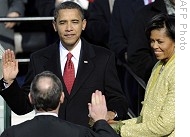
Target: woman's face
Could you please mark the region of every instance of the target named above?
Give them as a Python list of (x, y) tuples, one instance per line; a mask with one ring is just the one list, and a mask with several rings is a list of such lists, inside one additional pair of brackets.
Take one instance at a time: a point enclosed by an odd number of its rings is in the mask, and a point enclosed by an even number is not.
[(153, 49), (157, 59), (160, 60), (162, 60), (166, 62), (170, 59), (175, 52), (175, 43), (171, 38), (167, 36), (165, 28), (160, 29), (152, 30), (150, 36), (150, 44), (152, 48)]

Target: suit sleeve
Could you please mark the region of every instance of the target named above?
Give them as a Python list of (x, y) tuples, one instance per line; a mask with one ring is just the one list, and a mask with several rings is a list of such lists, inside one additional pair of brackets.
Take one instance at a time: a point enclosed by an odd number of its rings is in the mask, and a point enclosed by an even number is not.
[(33, 80), (34, 76), (34, 65), (32, 63), (32, 59), (31, 57), (30, 61), (27, 74), (25, 78), (24, 84), (23, 84), (21, 88), (16, 79), (14, 81), (9, 87), (0, 92), (0, 94), (4, 99), (13, 112), (17, 114), (18, 115), (22, 115), (32, 111), (33, 109), (33, 107), (30, 102), (28, 98), (28, 96), (30, 88), (31, 81)]
[(100, 120), (96, 122), (95, 123), (92, 128), (93, 131), (89, 131), (87, 135), (87, 137), (93, 137), (91, 136), (96, 137), (120, 137), (113, 129), (105, 120)]
[[(127, 33), (125, 28), (123, 27), (127, 27), (128, 23), (128, 20), (125, 20), (125, 24), (122, 24), (123, 17), (122, 19), (123, 12), (122, 14), (120, 8), (122, 8), (122, 6), (118, 3), (121, 1), (115, 1), (114, 3), (113, 10), (111, 18), (110, 29), (109, 43), (108, 45), (111, 50), (115, 52), (117, 58), (118, 58), (122, 61), (124, 61), (124, 54), (127, 50), (127, 40), (125, 32), (126, 33)], [(126, 11), (125, 16), (127, 16), (127, 12)], [(127, 9), (128, 8), (124, 9), (127, 10)]]
[(14, 128), (10, 127), (6, 129), (1, 133), (0, 137), (14, 137), (13, 133), (13, 129)]
[(107, 65), (105, 75), (105, 91), (107, 104), (108, 110), (113, 111), (113, 110), (117, 112), (118, 116), (119, 117), (115, 120), (125, 119), (127, 118), (128, 106), (127, 100), (126, 97), (125, 97), (121, 87), (120, 81), (118, 77), (116, 68), (115, 63), (115, 58), (114, 54), (112, 54), (109, 59), (107, 63)]
[(91, 2), (87, 11), (88, 12), (87, 25), (85, 29), (85, 35), (93, 44), (100, 45), (106, 47), (107, 47), (109, 32), (109, 28), (110, 16), (111, 16), (108, 5), (105, 0), (95, 0), (92, 4)]
[(18, 115), (22, 115), (27, 113), (33, 110), (33, 108), (29, 101), (28, 97), (28, 93), (26, 93), (23, 89), (22, 90), (19, 86), (16, 80), (8, 87), (8, 88), (0, 92), (0, 94), (4, 99), (13, 112), (17, 114)]

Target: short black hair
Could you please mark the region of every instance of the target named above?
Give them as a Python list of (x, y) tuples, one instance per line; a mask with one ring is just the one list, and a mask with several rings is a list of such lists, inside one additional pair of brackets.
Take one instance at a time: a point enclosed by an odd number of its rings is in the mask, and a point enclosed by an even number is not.
[(83, 21), (84, 19), (84, 11), (82, 7), (76, 3), (71, 1), (68, 1), (64, 2), (60, 4), (55, 8), (54, 13), (54, 20), (55, 22), (59, 13), (58, 12), (63, 9), (76, 9), (81, 13), (81, 17)]
[(158, 30), (164, 28), (165, 28), (166, 32), (166, 35), (169, 37), (175, 42), (175, 15), (170, 15), (162, 13), (155, 15), (150, 21), (147, 26), (145, 30), (147, 38), (150, 39), (150, 34), (152, 30)]

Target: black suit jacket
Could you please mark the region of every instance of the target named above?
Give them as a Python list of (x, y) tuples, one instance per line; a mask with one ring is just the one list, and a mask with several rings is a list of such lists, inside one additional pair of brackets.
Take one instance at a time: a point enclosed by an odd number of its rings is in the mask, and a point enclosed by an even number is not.
[(109, 26), (111, 18), (111, 14), (109, 4), (109, 0), (94, 0), (94, 2), (90, 3), (90, 4), (87, 11), (88, 15), (87, 20), (87, 24), (84, 33), (85, 38), (91, 43), (100, 45), (107, 48), (109, 33)]
[(95, 123), (93, 127), (93, 131), (90, 129), (89, 128), (74, 124), (60, 119), (54, 116), (48, 115), (40, 115), (42, 116), (37, 116), (32, 119), (17, 125), (10, 127), (3, 132), (0, 137), (118, 137), (118, 135), (116, 133), (109, 125), (105, 120), (100, 120)]
[(110, 26), (110, 30), (109, 45), (108, 45), (111, 50), (115, 52), (116, 56), (122, 61), (125, 61), (124, 54), (127, 50), (128, 44), (128, 35), (129, 27), (131, 24), (133, 19), (136, 12), (144, 6), (144, 0), (116, 0), (114, 4), (111, 20)]
[(133, 77), (126, 69), (121, 63), (126, 63), (126, 54), (128, 46), (128, 37), (129, 29), (131, 25), (134, 18), (134, 16), (143, 6), (144, 8), (144, 0), (115, 0), (113, 11), (111, 19), (110, 28), (109, 47), (112, 51), (114, 51), (118, 60), (117, 61), (117, 68), (120, 72), (119, 75), (122, 82), (122, 86), (129, 101), (129, 106), (132, 111), (135, 115), (138, 115), (138, 111), (140, 108), (138, 104), (138, 102), (139, 102), (143, 101), (139, 98), (138, 87), (136, 80)]
[(146, 36), (145, 31), (146, 26), (150, 19), (157, 14), (162, 13), (167, 13), (166, 7), (164, 1), (165, 0), (154, 0), (156, 1), (146, 6), (139, 11), (135, 16), (135, 18), (130, 28), (128, 37), (128, 41), (129, 43), (127, 52), (128, 54), (128, 62), (133, 71), (146, 82), (147, 82), (149, 78), (153, 67), (157, 61), (157, 60), (154, 53), (150, 46), (150, 44)]
[(115, 61), (114, 54), (108, 50), (101, 47), (95, 46), (90, 44), (83, 39), (81, 49), (78, 69), (75, 81), (70, 95), (68, 93), (65, 85), (63, 81), (60, 63), (59, 42), (58, 42), (32, 54), (24, 84), (21, 89), (18, 85), (16, 79), (11, 86), (0, 93), (10, 107), (12, 111), (19, 115), (25, 114), (33, 110), (33, 108), (30, 103), (28, 97), (31, 82), (36, 74), (40, 73), (46, 70), (50, 71), (57, 75), (62, 81), (65, 95), (65, 99), (63, 104), (61, 105), (59, 113), (59, 117), (65, 120), (81, 125), (88, 126), (89, 117), (88, 116), (88, 104), (91, 100), (91, 96), (94, 91), (98, 89), (102, 91), (106, 98), (108, 110), (115, 110), (118, 114), (118, 119), (126, 119), (128, 106), (125, 96), (123, 94), (115, 66)]

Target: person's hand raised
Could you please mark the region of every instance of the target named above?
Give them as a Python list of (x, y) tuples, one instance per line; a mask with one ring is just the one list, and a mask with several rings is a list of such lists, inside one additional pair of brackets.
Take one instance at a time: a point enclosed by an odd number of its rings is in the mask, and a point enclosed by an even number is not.
[(106, 115), (107, 117), (107, 109), (105, 97), (106, 96), (102, 95), (102, 92), (97, 90), (96, 90), (94, 94), (93, 92), (91, 99), (91, 103), (88, 103), (89, 113), (90, 116), (93, 120), (95, 122), (98, 120), (105, 119), (103, 120), (107, 120), (106, 117), (107, 119)]
[[(5, 23), (5, 28), (10, 29), (11, 29), (18, 23), (14, 22), (5, 22), (4, 25)], [(12, 12), (8, 13), (7, 17), (19, 17), (19, 13), (17, 12)]]
[(8, 49), (7, 51), (6, 49), (2, 57), (2, 62), (3, 74), (3, 78), (5, 82), (9, 85), (13, 82), (17, 75), (19, 70), (18, 69), (18, 62), (15, 58), (14, 52), (12, 50)]

